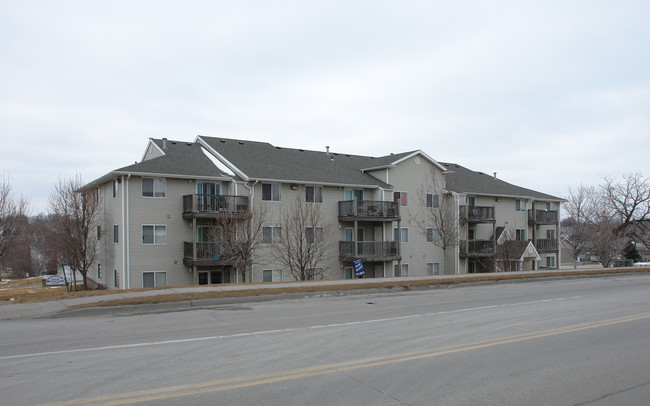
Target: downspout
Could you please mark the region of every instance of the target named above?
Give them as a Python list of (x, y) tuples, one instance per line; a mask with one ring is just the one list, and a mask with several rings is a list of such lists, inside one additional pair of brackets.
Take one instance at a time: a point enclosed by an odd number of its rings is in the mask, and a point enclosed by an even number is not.
[(454, 224), (456, 228), (455, 232), (456, 234), (456, 242), (454, 245), (454, 251), (453, 255), (454, 263), (453, 268), (454, 270), (454, 274), (459, 274), (459, 242), (460, 232), (459, 203), (460, 201), (458, 193), (450, 191), (454, 201)]
[[(260, 181), (256, 180), (250, 187), (246, 184), (248, 183), (243, 183), (244, 187), (246, 187), (249, 191), (249, 210), (251, 210), (251, 215), (252, 217), (253, 213), (254, 189), (255, 185)], [(249, 280), (252, 284), (253, 280), (252, 264), (251, 263), (249, 270)], [(241, 282), (245, 284), (245, 280)], [(239, 275), (237, 275), (238, 279)], [(250, 228), (250, 223), (249, 226)]]
[[(126, 227), (126, 216), (125, 212), (126, 200), (126, 188), (125, 177), (123, 174), (121, 177), (122, 192), (121, 201), (122, 210), (121, 211), (121, 222), (122, 234), (121, 238), (122, 244), (122, 265), (120, 274), (122, 274), (123, 279), (126, 266), (126, 255), (127, 245), (126, 240), (127, 236)], [(121, 285), (118, 283), (116, 287), (120, 290), (120, 286), (125, 282), (123, 280)], [(116, 285), (114, 280), (113, 286)]]
[(129, 173), (126, 180), (125, 190), (126, 206), (126, 243), (126, 268), (124, 269), (125, 275), (125, 281), (124, 285), (126, 289), (130, 289), (130, 232), (127, 231), (130, 226), (129, 215), (130, 214), (129, 183), (131, 177), (131, 173)]

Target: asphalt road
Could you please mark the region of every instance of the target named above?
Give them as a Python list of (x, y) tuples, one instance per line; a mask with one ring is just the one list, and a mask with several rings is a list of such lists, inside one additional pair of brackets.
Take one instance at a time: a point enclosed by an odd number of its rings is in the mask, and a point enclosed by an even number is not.
[(649, 405), (650, 399), (650, 275), (625, 276), (467, 287), (407, 293), (253, 303), (189, 311), (116, 317), (106, 316), (0, 321), (0, 405), (127, 405), (475, 405)]

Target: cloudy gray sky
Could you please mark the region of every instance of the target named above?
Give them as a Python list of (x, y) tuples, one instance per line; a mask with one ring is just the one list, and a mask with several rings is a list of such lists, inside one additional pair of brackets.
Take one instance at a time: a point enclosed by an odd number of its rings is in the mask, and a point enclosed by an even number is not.
[(323, 150), (328, 144), (333, 151), (374, 156), (419, 148), (439, 161), (454, 161), (475, 170), (494, 173), (506, 181), (562, 197), (570, 186), (599, 183), (602, 177), (637, 172), (650, 176), (650, 1), (433, 1), (160, 1), (62, 1), (0, 0), (0, 168), (17, 193), (30, 198), (34, 212), (47, 211), (47, 198), (59, 178), (81, 174), (86, 182), (140, 159), (150, 137), (192, 141), (199, 134), (270, 142), (278, 146)]

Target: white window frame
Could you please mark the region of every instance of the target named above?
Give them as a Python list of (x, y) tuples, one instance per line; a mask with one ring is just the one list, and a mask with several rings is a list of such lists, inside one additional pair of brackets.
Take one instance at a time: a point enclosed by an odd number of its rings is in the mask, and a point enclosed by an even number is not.
[[(280, 242), (281, 234), (281, 227), (279, 226), (264, 226), (262, 232), (262, 243), (265, 244), (273, 244), (278, 243)], [(270, 241), (266, 240), (266, 236), (269, 235), (265, 230), (269, 230), (270, 236)]]
[(516, 199), (515, 202), (516, 207), (516, 211), (521, 212), (525, 212), (527, 209), (527, 204), (526, 200), (520, 199)]
[[(278, 183), (262, 183), (261, 187), (262, 191), (262, 200), (265, 201), (271, 201), (280, 202), (281, 200), (281, 193), (282, 185)], [(264, 191), (265, 187), (270, 187), (269, 191), (270, 195), (268, 199), (264, 197), (266, 196), (265, 195)]]
[(546, 259), (546, 264), (547, 268), (555, 268), (555, 257), (553, 256), (547, 256)]
[(519, 241), (527, 241), (527, 230), (524, 228), (518, 228), (516, 229), (515, 230), (515, 239)]
[(439, 208), (440, 206), (440, 195), (436, 193), (427, 193), (426, 198), (426, 207), (429, 208)]
[[(141, 196), (144, 198), (166, 198), (166, 178), (161, 178), (143, 177), (141, 180)], [(145, 190), (144, 186), (146, 181), (151, 181), (151, 196), (149, 193), (145, 194)]]
[[(142, 224), (142, 245), (167, 245), (167, 226), (164, 224)], [(152, 234), (153, 242), (144, 242), (145, 236), (145, 227), (152, 227)], [(158, 241), (157, 234), (157, 229), (164, 229), (164, 242)]]
[(394, 230), (393, 237), (394, 235), (394, 240), (401, 243), (408, 243), (408, 239), (409, 235), (408, 228), (404, 227), (400, 228), (395, 227)]
[(426, 264), (427, 268), (427, 275), (430, 276), (435, 276), (440, 275), (440, 265), (439, 261), (434, 263), (428, 263)]
[(115, 288), (119, 288), (119, 271), (115, 269), (114, 270), (114, 275), (113, 273), (114, 281), (114, 286)]
[(113, 198), (115, 198), (115, 199), (119, 197), (119, 188), (120, 180), (118, 179), (114, 179), (113, 182)]
[[(167, 286), (166, 280), (167, 278), (167, 272), (165, 271), (143, 271), (142, 274), (142, 287), (145, 288), (145, 274), (150, 275), (148, 274), (153, 274), (153, 281), (154, 285), (152, 286), (146, 286), (149, 287), (163, 287)], [(164, 283), (161, 283), (161, 277), (163, 277), (164, 275)]]
[(102, 274), (101, 263), (98, 263), (97, 266), (97, 275), (98, 279), (102, 279)]
[[(262, 280), (264, 283), (273, 282), (282, 282), (282, 270), (264, 269), (262, 271)], [(264, 280), (267, 279), (267, 275), (270, 275), (270, 280)]]
[(306, 227), (305, 231), (305, 235), (306, 241), (308, 244), (317, 243), (322, 243), (323, 241), (324, 227), (320, 227), (316, 226), (318, 227)]
[(394, 276), (397, 277), (407, 277), (408, 275), (408, 264), (401, 264), (401, 269), (399, 265), (400, 264), (395, 264), (394, 267)]
[(305, 201), (309, 203), (323, 203), (324, 199), (324, 190), (322, 186), (305, 186)]
[(433, 228), (427, 228), (426, 231), (426, 235), (427, 243), (436, 243), (440, 241), (440, 236), (437, 230)]
[(117, 244), (118, 242), (119, 244), (119, 225), (115, 224), (113, 226), (113, 242)]
[[(408, 205), (408, 192), (404, 191), (394, 191), (393, 194), (393, 201), (399, 203), (400, 207), (407, 207)], [(404, 200), (404, 202), (401, 201)]]

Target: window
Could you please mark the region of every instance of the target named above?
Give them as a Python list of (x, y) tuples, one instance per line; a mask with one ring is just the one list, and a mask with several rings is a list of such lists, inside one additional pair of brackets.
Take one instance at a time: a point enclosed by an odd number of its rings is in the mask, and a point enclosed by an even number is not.
[(142, 277), (143, 275), (143, 288), (152, 287), (162, 287), (166, 286), (166, 272), (162, 271), (156, 271), (152, 272), (143, 272)]
[(163, 245), (167, 244), (166, 225), (142, 225), (142, 240), (143, 244)]
[(102, 277), (101, 265), (99, 262), (97, 265), (97, 275), (98, 279), (101, 279)]
[(427, 228), (426, 230), (426, 234), (427, 242), (430, 243), (439, 242), (440, 237), (438, 231), (433, 228)]
[(276, 243), (280, 242), (281, 232), (281, 227), (263, 227), (262, 240), (263, 243), (269, 244)]
[(394, 264), (394, 276), (396, 277), (400, 277), (400, 276), (404, 277), (408, 276), (408, 264), (402, 264), (400, 269), (400, 266), (396, 264), (395, 266)]
[(307, 227), (306, 230), (306, 242), (311, 244), (312, 243), (321, 243), (323, 240), (323, 227)]
[(114, 225), (113, 228), (113, 239), (114, 243), (118, 243), (119, 241), (119, 227), (118, 225)]
[(525, 241), (526, 239), (526, 230), (524, 229), (516, 229), (515, 239), (519, 241)]
[(118, 270), (114, 270), (113, 277), (114, 275), (114, 286), (115, 288), (119, 288), (119, 274)]
[(469, 229), (468, 230), (468, 240), (475, 240), (476, 238), (476, 229), (472, 228), (471, 228)]
[(347, 279), (353, 279), (354, 272), (352, 267), (344, 267), (344, 278)]
[(471, 206), (475, 206), (475, 197), (473, 196), (468, 196), (467, 199), (468, 205)]
[(263, 282), (281, 282), (282, 280), (282, 271), (280, 270), (264, 270), (262, 271), (263, 277)]
[(407, 206), (408, 200), (407, 198), (408, 194), (407, 192), (394, 192), (394, 197), (393, 201), (395, 202), (399, 202), (400, 206)]
[(323, 187), (309, 186), (305, 187), (306, 193), (306, 202), (323, 203)]
[(101, 226), (97, 225), (99, 226), (96, 226), (96, 236), (97, 240), (101, 240)]
[(281, 184), (266, 184), (262, 183), (262, 200), (267, 201), (281, 201)]
[(405, 243), (408, 242), (408, 228), (394, 228), (394, 240), (396, 241)]
[(309, 268), (305, 270), (305, 279), (308, 280), (323, 279), (324, 277), (324, 269), (322, 268)]
[(546, 238), (550, 240), (555, 240), (555, 230), (551, 229), (547, 229), (549, 230), (546, 230)]
[(550, 268), (554, 268), (555, 266), (555, 257), (551, 256), (547, 256), (549, 257), (546, 257), (546, 266)]
[(356, 200), (360, 201), (364, 200), (363, 197), (363, 190), (361, 189), (348, 189), (344, 190), (344, 200), (347, 201)]
[(516, 202), (516, 211), (526, 211), (526, 201), (524, 200), (517, 199)]
[(119, 179), (115, 179), (114, 181), (113, 179), (113, 198), (118, 198), (119, 196), (119, 185), (120, 181)]
[(427, 263), (427, 275), (430, 276), (436, 275), (440, 275), (440, 263)]
[(438, 208), (439, 206), (439, 196), (438, 194), (428, 193), (426, 196), (426, 207), (429, 208)]
[(165, 179), (161, 178), (142, 178), (142, 196), (147, 197), (164, 198), (166, 195), (166, 183)]

